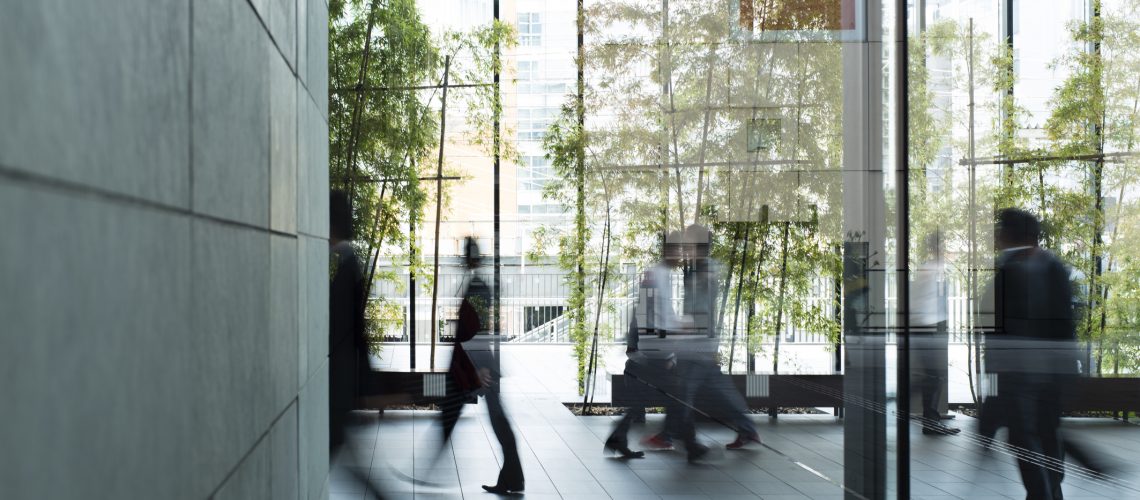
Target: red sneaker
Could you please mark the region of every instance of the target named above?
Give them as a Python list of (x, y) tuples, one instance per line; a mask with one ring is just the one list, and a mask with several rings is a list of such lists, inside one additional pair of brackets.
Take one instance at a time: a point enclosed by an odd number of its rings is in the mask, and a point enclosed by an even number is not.
[(730, 450), (736, 450), (743, 449), (750, 443), (755, 443), (759, 444), (761, 442), (759, 435), (754, 433), (750, 435), (742, 434), (738, 434), (736, 440), (726, 445), (726, 448)]
[(675, 449), (673, 444), (669, 438), (660, 434), (656, 434), (643, 438), (641, 442), (644, 448), (655, 451), (670, 451)]

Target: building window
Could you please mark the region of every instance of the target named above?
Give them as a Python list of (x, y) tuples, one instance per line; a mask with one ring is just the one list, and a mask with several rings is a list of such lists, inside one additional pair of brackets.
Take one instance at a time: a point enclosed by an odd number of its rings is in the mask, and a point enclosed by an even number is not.
[(518, 66), (517, 79), (520, 81), (529, 81), (537, 79), (538, 73), (538, 61), (522, 61), (518, 61)]
[(536, 204), (534, 205), (518, 205), (518, 213), (528, 215), (561, 215), (566, 213), (566, 210), (564, 206), (559, 204)]
[(523, 141), (541, 141), (552, 122), (555, 108), (518, 108), (518, 140)]
[(519, 42), (521, 46), (539, 46), (541, 43), (542, 28), (541, 23), (541, 17), (539, 13), (520, 13), (518, 16), (518, 26)]
[(552, 179), (554, 174), (549, 160), (542, 156), (522, 156), (520, 163), (520, 168), (518, 171), (519, 189), (531, 191), (541, 191)]

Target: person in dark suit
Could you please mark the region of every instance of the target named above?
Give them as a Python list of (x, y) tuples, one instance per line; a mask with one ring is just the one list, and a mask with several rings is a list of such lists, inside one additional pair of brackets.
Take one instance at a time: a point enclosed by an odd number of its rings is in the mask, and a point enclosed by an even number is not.
[[(362, 385), (370, 371), (365, 333), (365, 286), (362, 268), (352, 243), (353, 234), (351, 201), (344, 192), (335, 191), (330, 194), (330, 275), (329, 298), (329, 436), (330, 458), (345, 450), (346, 436), (351, 414), (362, 391)], [(369, 493), (376, 498), (384, 498), (367, 478), (350, 468), (357, 481), (364, 485)]]
[(986, 405), (982, 427), (1008, 426), (1009, 442), (1019, 450), (1018, 465), (1028, 500), (1056, 500), (1062, 498), (1063, 446), (1060, 431), (1061, 389), (1066, 381), (1077, 374), (1076, 338), (1069, 268), (1052, 253), (1039, 247), (1040, 225), (1035, 216), (1023, 210), (1008, 207), (998, 212), (994, 243), (1000, 254), (996, 261), (994, 277), (987, 290), (983, 305), (992, 307), (992, 330), (985, 338), (987, 371), (997, 374), (997, 404)]

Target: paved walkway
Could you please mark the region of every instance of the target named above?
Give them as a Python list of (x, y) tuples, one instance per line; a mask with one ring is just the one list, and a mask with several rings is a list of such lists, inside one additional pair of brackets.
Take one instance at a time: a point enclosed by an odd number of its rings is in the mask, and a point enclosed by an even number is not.
[[(576, 417), (562, 405), (562, 384), (544, 383), (538, 372), (545, 363), (527, 356), (511, 363), (516, 371), (504, 381), (506, 405), (518, 436), (526, 480), (526, 498), (533, 499), (809, 499), (841, 499), (843, 423), (830, 415), (787, 415), (774, 422), (763, 416), (754, 417), (765, 443), (787, 456), (765, 449), (719, 452), (707, 465), (688, 465), (682, 452), (650, 452), (645, 459), (624, 461), (603, 456), (602, 445), (614, 419), (610, 417)], [(332, 500), (364, 499), (362, 488), (350, 480), (346, 467), (357, 467), (393, 498), (496, 498), (479, 487), (495, 481), (501, 457), (482, 404), (467, 406), (449, 446), (435, 462), (440, 442), (436, 411), (388, 411), (379, 419), (375, 412), (360, 412), (362, 423), (352, 435), (350, 453), (337, 458), (329, 481)], [(984, 455), (979, 445), (969, 437), (974, 421), (961, 415), (954, 423), (967, 431), (952, 437), (929, 437), (912, 431), (912, 499), (1022, 499), (1025, 495), (1012, 459), (1001, 454)], [(1079, 419), (1066, 421), (1067, 433), (1121, 465), (1116, 476), (1132, 482), (1133, 487), (1140, 488), (1140, 465), (1133, 450), (1140, 449), (1140, 427), (1104, 419)], [(1067, 500), (1111, 498), (1125, 499), (1140, 498), (1140, 489), (1124, 489), (1070, 474), (1064, 483)], [(732, 432), (709, 423), (700, 425), (701, 439), (720, 448), (734, 437)], [(650, 415), (647, 428), (658, 429), (662, 420), (660, 415)], [(893, 470), (894, 446), (888, 446), (888, 465)], [(648, 430), (635, 428), (633, 440)]]

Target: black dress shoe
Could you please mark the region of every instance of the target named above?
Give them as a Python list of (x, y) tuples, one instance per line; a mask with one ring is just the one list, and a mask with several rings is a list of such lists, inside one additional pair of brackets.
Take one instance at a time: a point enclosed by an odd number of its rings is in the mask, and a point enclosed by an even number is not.
[(520, 484), (520, 485), (515, 486), (493, 485), (495, 486), (482, 485), (483, 489), (488, 492), (501, 495), (510, 495), (514, 493), (521, 492), (524, 490), (524, 485)]
[(687, 451), (688, 449), (687, 458), (689, 463), (698, 463), (709, 454), (710, 448), (700, 444), (695, 444), (691, 446), (687, 445)]
[(609, 440), (605, 443), (604, 450), (607, 451), (611, 451), (621, 455), (621, 458), (627, 459), (638, 458), (643, 458), (646, 454), (642, 451), (633, 451), (629, 449), (626, 443), (622, 443), (615, 440)]
[(940, 425), (936, 427), (924, 427), (922, 431), (924, 435), (939, 435), (943, 436), (959, 434), (962, 429)]

